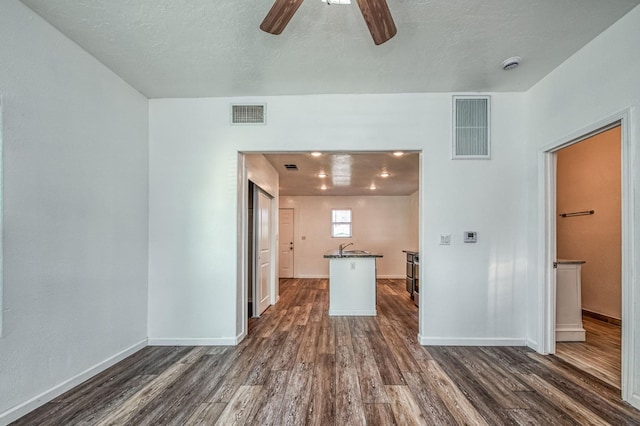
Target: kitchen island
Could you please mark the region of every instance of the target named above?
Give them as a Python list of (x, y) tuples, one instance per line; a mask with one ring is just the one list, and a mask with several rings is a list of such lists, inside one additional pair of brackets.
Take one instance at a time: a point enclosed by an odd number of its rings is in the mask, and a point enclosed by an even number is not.
[(332, 250), (323, 256), (330, 261), (329, 296), (329, 316), (376, 316), (376, 259), (384, 256), (363, 250)]

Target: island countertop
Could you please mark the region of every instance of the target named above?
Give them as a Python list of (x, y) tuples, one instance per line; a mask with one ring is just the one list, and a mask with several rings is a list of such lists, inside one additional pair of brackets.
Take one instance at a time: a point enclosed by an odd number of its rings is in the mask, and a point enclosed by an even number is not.
[(364, 250), (343, 250), (342, 255), (339, 250), (332, 250), (325, 253), (323, 257), (331, 259), (342, 258), (382, 258), (383, 256), (382, 254), (374, 253)]

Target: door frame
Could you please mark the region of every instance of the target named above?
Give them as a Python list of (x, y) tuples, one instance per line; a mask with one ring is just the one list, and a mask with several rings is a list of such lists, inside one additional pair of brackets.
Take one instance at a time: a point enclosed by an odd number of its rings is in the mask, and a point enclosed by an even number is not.
[[(248, 254), (248, 187), (249, 181), (246, 162), (245, 152), (238, 152), (237, 197), (237, 270), (238, 282), (236, 288), (236, 329), (238, 333), (235, 339), (236, 344), (240, 343), (248, 334), (248, 309), (247, 297), (249, 281), (248, 276), (248, 262), (252, 261)], [(277, 250), (278, 220), (271, 220), (271, 270), (270, 279), (271, 305), (276, 304), (279, 299), (279, 289), (276, 270), (273, 265), (277, 264), (276, 254)], [(261, 187), (264, 192), (273, 197), (271, 204), (271, 218), (277, 217), (279, 200), (278, 194), (273, 194)]]
[(640, 281), (637, 276), (638, 268), (634, 266), (638, 248), (634, 218), (636, 200), (633, 191), (633, 185), (638, 177), (633, 168), (638, 151), (637, 142), (637, 132), (632, 131), (637, 112), (635, 108), (627, 108), (575, 132), (538, 150), (538, 230), (539, 240), (538, 249), (539, 293), (539, 311), (538, 315), (539, 337), (538, 352), (542, 354), (555, 354), (555, 335), (556, 279), (553, 264), (556, 259), (556, 153), (561, 149), (572, 145), (619, 124), (621, 128), (621, 196), (622, 226), (621, 230), (622, 244), (622, 349), (621, 353), (622, 361), (621, 391), (623, 399), (640, 409), (640, 396), (632, 392), (638, 386), (634, 382), (636, 369), (640, 368), (633, 361), (639, 359), (634, 342), (638, 317), (634, 310), (639, 301), (640, 289)]
[[(280, 223), (280, 211), (284, 209), (290, 209), (293, 213), (292, 217), (293, 223), (292, 222), (293, 232), (293, 237), (294, 251), (292, 265), (292, 272), (293, 278), (297, 277), (296, 269), (295, 256), (295, 252), (297, 244), (296, 242), (297, 220), (297, 211), (296, 207), (292, 206), (288, 206), (284, 207), (278, 207), (278, 224)], [(278, 225), (278, 232), (279, 232), (278, 239), (278, 256), (277, 254), (278, 263), (277, 265), (278, 269), (277, 278), (280, 279), (280, 254), (279, 250), (280, 232), (280, 226)]]

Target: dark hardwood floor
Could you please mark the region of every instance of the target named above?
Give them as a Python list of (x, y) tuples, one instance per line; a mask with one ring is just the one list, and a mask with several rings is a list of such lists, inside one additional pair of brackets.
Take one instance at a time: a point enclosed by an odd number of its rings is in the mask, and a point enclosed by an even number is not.
[(520, 424), (535, 425), (640, 424), (640, 413), (620, 400), (618, 389), (552, 356), (542, 356), (524, 347), (422, 347), (417, 342), (417, 311), (404, 289), (404, 280), (380, 280), (378, 284), (378, 317), (328, 317), (327, 280), (281, 280), (281, 301), (266, 311), (261, 319), (250, 321), (250, 335), (237, 347), (148, 347), (17, 421), (16, 425), (207, 425), (215, 424), (296, 425), (302, 424), (325, 425), (408, 425), (413, 424), (446, 425), (487, 425)]
[(621, 326), (616, 324), (599, 320), (589, 316), (583, 315), (583, 325), (586, 332), (586, 342), (557, 342), (556, 347), (556, 356), (582, 370), (595, 376), (617, 388), (621, 388)]

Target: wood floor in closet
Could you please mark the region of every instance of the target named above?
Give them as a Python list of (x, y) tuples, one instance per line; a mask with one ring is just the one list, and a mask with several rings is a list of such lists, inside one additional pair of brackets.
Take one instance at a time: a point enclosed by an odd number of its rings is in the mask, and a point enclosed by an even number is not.
[(556, 344), (556, 356), (584, 371), (589, 373), (618, 388), (621, 388), (621, 326), (583, 315), (583, 326), (586, 331), (586, 342), (560, 342)]
[(524, 347), (422, 347), (417, 342), (417, 310), (404, 289), (404, 280), (378, 280), (378, 317), (328, 317), (328, 280), (294, 279), (280, 281), (281, 301), (268, 309), (260, 319), (251, 322), (249, 336), (237, 347), (147, 347), (19, 420), (16, 425), (207, 425), (215, 424), (296, 425), (393, 425), (427, 424), (432, 425), (485, 425), (526, 424), (533, 425), (640, 424), (640, 412), (620, 400), (620, 390), (552, 356), (542, 356)]

